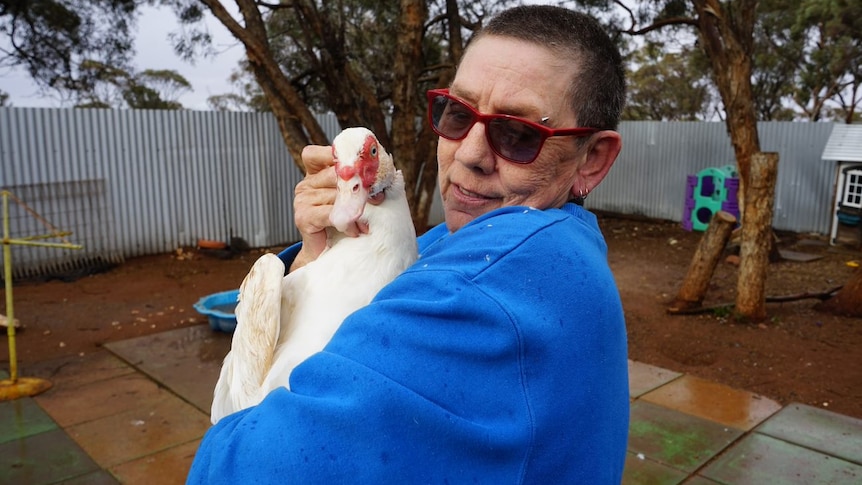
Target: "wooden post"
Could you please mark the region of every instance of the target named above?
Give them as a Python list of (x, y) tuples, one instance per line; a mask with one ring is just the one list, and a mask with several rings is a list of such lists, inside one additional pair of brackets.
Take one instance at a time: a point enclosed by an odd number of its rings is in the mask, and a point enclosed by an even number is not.
[(709, 282), (732, 232), (737, 220), (732, 214), (724, 211), (718, 211), (713, 216), (703, 236), (693, 257), (689, 268), (682, 285), (675, 299), (667, 311), (673, 313), (699, 307), (703, 301)]
[(765, 295), (766, 273), (769, 262), (769, 253), (772, 243), (772, 223), (775, 187), (779, 157), (778, 153), (768, 153), (760, 152), (753, 155), (745, 197), (744, 217), (742, 227), (742, 240), (740, 250), (740, 268), (737, 285), (736, 311), (742, 317), (752, 322), (759, 322), (766, 319), (766, 299)]

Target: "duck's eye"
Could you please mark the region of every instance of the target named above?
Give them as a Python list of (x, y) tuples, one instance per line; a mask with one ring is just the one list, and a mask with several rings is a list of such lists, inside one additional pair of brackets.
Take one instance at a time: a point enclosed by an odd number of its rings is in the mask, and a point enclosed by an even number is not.
[(370, 150), (371, 157), (372, 156), (377, 156), (377, 148), (376, 146), (372, 146)]

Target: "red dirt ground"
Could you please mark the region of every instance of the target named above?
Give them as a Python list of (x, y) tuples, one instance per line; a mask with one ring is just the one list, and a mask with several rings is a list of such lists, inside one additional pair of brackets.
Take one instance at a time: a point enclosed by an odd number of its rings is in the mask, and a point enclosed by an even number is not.
[[(862, 319), (838, 317), (815, 312), (815, 299), (767, 304), (768, 320), (760, 324), (741, 323), (725, 312), (670, 317), (665, 310), (677, 291), (702, 234), (686, 232), (673, 222), (623, 218), (605, 215), (600, 218), (609, 246), (609, 260), (619, 285), (627, 317), (631, 359), (716, 381), (770, 397), (784, 404), (795, 400), (862, 419)], [(92, 352), (103, 343), (205, 322), (191, 307), (201, 296), (236, 288), (262, 250), (253, 250), (224, 260), (204, 251), (189, 249), (176, 253), (135, 258), (109, 271), (71, 281), (17, 282), (14, 288), (15, 315), (26, 327), (18, 333), (17, 346), (21, 375), (26, 375), (27, 364), (63, 356)], [(847, 262), (862, 262), (862, 251), (830, 247), (819, 237), (784, 233), (780, 247), (823, 256), (811, 262), (781, 261), (770, 265), (766, 294), (773, 296), (825, 291), (846, 282), (854, 270)], [(737, 267), (722, 261), (711, 280), (705, 305), (734, 301)], [(8, 370), (8, 350), (4, 337), (0, 351), (1, 369)]]

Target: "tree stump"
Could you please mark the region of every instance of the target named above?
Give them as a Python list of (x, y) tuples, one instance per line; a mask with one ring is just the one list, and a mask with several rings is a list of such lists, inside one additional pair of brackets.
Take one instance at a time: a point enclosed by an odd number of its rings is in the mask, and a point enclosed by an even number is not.
[(677, 313), (699, 307), (702, 303), (710, 280), (719, 261), (722, 253), (730, 237), (737, 220), (732, 214), (724, 211), (718, 211), (713, 216), (703, 236), (693, 257), (689, 268), (682, 285), (675, 299), (667, 311), (671, 313)]
[(775, 185), (777, 177), (778, 153), (757, 152), (752, 157), (749, 178), (746, 191), (740, 255), (741, 261), (737, 284), (736, 312), (742, 317), (751, 322), (759, 322), (766, 319), (766, 302), (765, 293), (766, 273), (769, 262), (769, 253), (772, 246), (772, 225)]

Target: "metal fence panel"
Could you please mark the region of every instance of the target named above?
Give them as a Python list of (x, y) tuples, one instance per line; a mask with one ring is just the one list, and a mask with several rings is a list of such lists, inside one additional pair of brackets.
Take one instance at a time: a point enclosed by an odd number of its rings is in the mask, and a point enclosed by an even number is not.
[[(70, 239), (85, 246), (79, 251), (17, 246), (14, 250), (15, 277), (91, 264), (92, 259), (120, 260), (127, 257), (171, 251), (180, 246), (194, 246), (199, 238), (229, 242), (232, 237), (242, 238), (254, 247), (286, 244), (300, 238), (294, 226), (291, 205), (294, 187), (302, 176), (285, 146), (273, 116), (262, 113), (225, 113), (184, 111), (40, 109), (36, 108), (0, 108), (0, 188), (11, 191), (58, 228), (75, 231)], [(14, 214), (13, 239), (45, 233), (21, 211)], [(334, 116), (324, 115), (320, 120), (331, 137), (339, 129)], [(74, 187), (75, 197), (65, 196)]]
[[(619, 130), (623, 139), (623, 150), (608, 176), (587, 200), (587, 207), (593, 209), (677, 221), (682, 220), (685, 197), (686, 176), (710, 167), (721, 167), (735, 164), (734, 152), (724, 122), (622, 122)], [(798, 232), (828, 233), (831, 219), (831, 205), (836, 167), (834, 163), (821, 161), (821, 155), (832, 129), (833, 123), (761, 122), (758, 127), (762, 150), (779, 152), (779, 161), (773, 224), (776, 229)]]
[[(293, 189), (301, 177), (271, 114), (186, 111), (39, 109), (35, 108), (0, 108), (0, 187), (18, 195), (58, 228), (75, 231), (70, 239), (86, 246), (80, 251), (15, 247), (15, 273), (33, 273), (101, 261), (172, 251), (178, 247), (195, 245), (198, 239), (229, 240), (240, 237), (254, 247), (282, 245), (299, 239), (292, 213)], [(623, 122), (620, 127), (625, 147), (607, 178), (587, 199), (588, 208), (678, 221), (682, 218), (686, 176), (706, 168), (734, 164), (733, 152), (724, 123)], [(798, 232), (829, 233), (836, 164), (820, 160), (832, 123), (762, 123), (758, 125), (763, 150), (780, 152), (774, 227)], [(13, 238), (31, 235), (40, 228), (17, 213)], [(331, 139), (340, 129), (335, 116), (323, 115), (318, 118)], [(442, 222), (442, 210), (437, 196), (429, 222)]]

